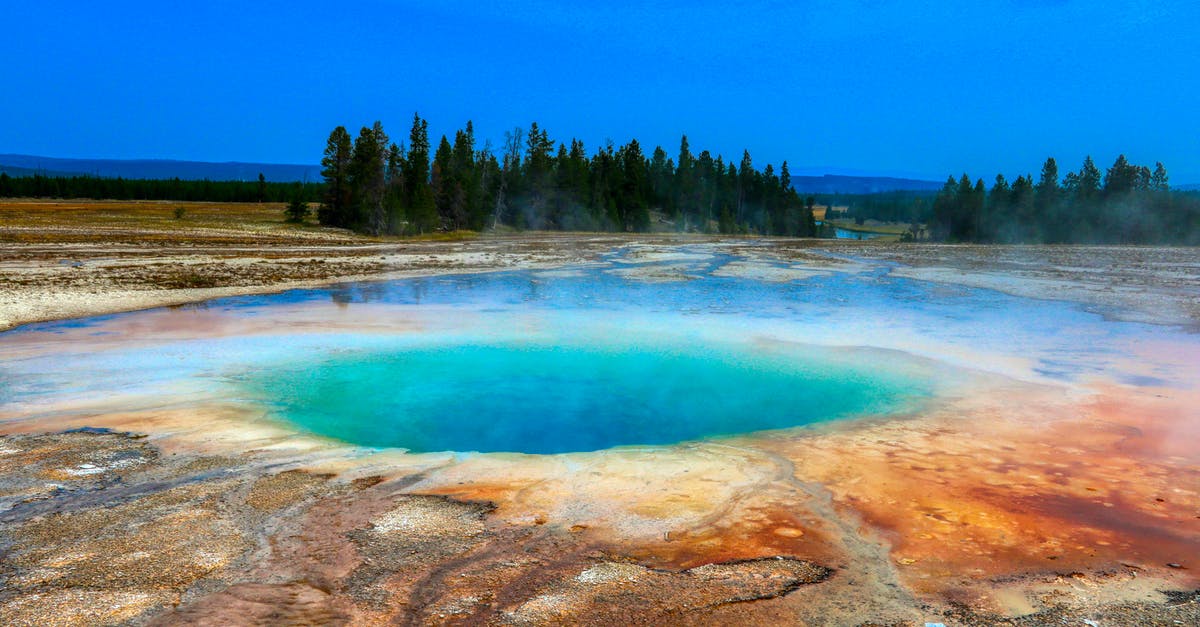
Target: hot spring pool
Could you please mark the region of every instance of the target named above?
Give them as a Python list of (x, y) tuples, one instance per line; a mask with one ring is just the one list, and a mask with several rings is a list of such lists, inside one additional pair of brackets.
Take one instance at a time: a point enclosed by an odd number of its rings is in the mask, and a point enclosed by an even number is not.
[(365, 446), (401, 447), (416, 452), (447, 451), (514, 452), (544, 454), (597, 450), (626, 445), (662, 445), (709, 437), (787, 428), (852, 415), (893, 413), (911, 408), (928, 391), (925, 382), (868, 365), (827, 358), (826, 351), (811, 347), (766, 352), (734, 347), (661, 342), (632, 344), (507, 342), (412, 346), (296, 360), (242, 376), (237, 380), (247, 394), (270, 407), (272, 415), (317, 434)]
[(0, 335), (0, 421), (131, 412), (182, 411), (203, 420), (203, 408), (231, 408), (253, 428), (260, 419), (291, 434), (314, 434), (364, 447), (433, 451), (553, 453), (676, 443), (794, 427), (846, 418), (908, 414), (942, 398), (958, 372), (987, 372), (1037, 382), (1071, 383), (1102, 375), (1122, 382), (1168, 377), (1170, 370), (1126, 371), (1129, 348), (1150, 341), (1176, 344), (1180, 334), (1172, 329), (1111, 321), (1074, 305), (890, 276), (886, 266), (861, 268), (854, 272), (817, 271), (780, 261), (755, 261), (702, 245), (647, 256), (624, 249), (591, 266), (403, 279), (217, 299), (199, 305), (31, 325)]

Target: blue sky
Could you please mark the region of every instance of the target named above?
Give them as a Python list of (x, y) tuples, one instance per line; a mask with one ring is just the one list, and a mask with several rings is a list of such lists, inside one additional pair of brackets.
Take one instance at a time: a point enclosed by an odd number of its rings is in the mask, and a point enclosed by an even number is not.
[(609, 138), (620, 144), (632, 137), (677, 153), (680, 133), (688, 133), (692, 147), (739, 158), (745, 147), (759, 166), (788, 159), (793, 168), (823, 167), (940, 178), (966, 170), (979, 178), (1035, 172), (1046, 156), (1054, 155), (1063, 171), (1076, 169), (1087, 153), (1105, 168), (1123, 151), (1135, 163), (1165, 162), (1173, 183), (1200, 182), (1200, 2), (1037, 2), (1029, 0), (949, 3), (889, 2), (647, 2), (635, 7), (598, 2), (399, 2), (194, 2), (47, 2), (9, 3), (0, 54), (5, 60), (0, 97), (0, 151), (63, 157), (156, 158), (316, 163), (332, 126), (356, 129), (379, 118), (394, 139), (405, 138), (414, 110), (426, 118), (435, 137), (474, 119), (478, 137), (500, 144), (504, 130), (536, 120), (557, 141), (580, 137), (591, 151)]

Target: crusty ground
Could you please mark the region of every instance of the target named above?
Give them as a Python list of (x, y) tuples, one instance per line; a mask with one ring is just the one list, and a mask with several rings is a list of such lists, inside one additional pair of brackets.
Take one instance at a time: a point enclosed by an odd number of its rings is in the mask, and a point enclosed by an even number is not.
[[(923, 418), (720, 446), (604, 453), (581, 459), (374, 455), (257, 432), (248, 440), (222, 436), (236, 420), (204, 408), (159, 410), (136, 416), (78, 416), (0, 424), (0, 625), (175, 624), (591, 624), (1080, 625), (1200, 625), (1200, 597), (1195, 574), (1200, 500), (1190, 408), (1200, 401), (1194, 391), (1100, 389), (1084, 403), (1015, 384), (965, 399)], [(786, 281), (831, 271), (860, 272), (884, 260), (896, 275), (1083, 302), (1112, 317), (1194, 326), (1199, 322), (1200, 256), (1196, 249), (1129, 247), (988, 247), (704, 238), (654, 235), (513, 234), (416, 241), (375, 239), (280, 221), (282, 206), (191, 203), (19, 202), (0, 202), (0, 329), (28, 322), (128, 310), (348, 280), (554, 266), (590, 261), (618, 246), (631, 246), (630, 258), (665, 261), (687, 256), (673, 245), (700, 242), (744, 256), (727, 271), (768, 281)], [(617, 512), (619, 518), (669, 522), (672, 530), (651, 536), (626, 533), (595, 512)], [(682, 280), (658, 267), (634, 280)], [(116, 426), (116, 430), (68, 431), (79, 426)]]
[(823, 242), (821, 249), (835, 254), (896, 263), (890, 275), (992, 289), (1024, 297), (1065, 300), (1082, 303), (1114, 318), (1163, 324), (1174, 324), (1200, 328), (1200, 247), (1029, 245), (976, 245), (894, 244), (871, 242)]

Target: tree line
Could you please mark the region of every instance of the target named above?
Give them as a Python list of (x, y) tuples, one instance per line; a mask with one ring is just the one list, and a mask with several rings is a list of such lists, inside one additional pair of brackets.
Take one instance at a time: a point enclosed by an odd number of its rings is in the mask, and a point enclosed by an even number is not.
[(737, 164), (705, 150), (694, 154), (685, 134), (674, 156), (658, 146), (647, 156), (636, 139), (618, 147), (610, 142), (589, 154), (582, 141), (556, 142), (537, 124), (507, 132), (498, 150), (488, 142), (478, 147), (471, 122), (432, 147), (426, 120), (415, 114), (406, 142), (392, 142), (379, 122), (361, 129), (356, 139), (341, 125), (327, 137), (321, 183), (230, 181), (102, 178), (95, 176), (0, 176), (0, 197), (38, 197), (229, 202), (289, 202), (288, 220), (303, 222), (310, 201), (320, 201), (319, 223), (372, 234), (417, 234), (440, 230), (479, 230), (501, 228), (593, 231), (632, 231), (663, 230), (793, 236), (829, 236), (813, 219), (813, 204), (848, 205), (848, 219), (913, 223), (908, 239), (998, 243), (1133, 243), (1200, 244), (1200, 194), (1171, 191), (1165, 166), (1135, 166), (1122, 155), (1103, 174), (1089, 156), (1078, 170), (1060, 177), (1056, 160), (1047, 158), (1038, 177), (1023, 175), (1011, 182), (998, 174), (990, 187), (966, 174), (948, 179), (940, 192), (887, 192), (878, 194), (801, 196), (793, 189), (787, 162), (756, 169), (747, 150)]
[(1161, 162), (1152, 167), (1131, 164), (1123, 154), (1103, 174), (1089, 155), (1078, 170), (1061, 177), (1055, 158), (1046, 159), (1037, 178), (1023, 174), (1010, 183), (1002, 174), (996, 176), (991, 186), (964, 173), (959, 177), (949, 176), (941, 191), (935, 194), (893, 194), (851, 199), (848, 217), (928, 224), (928, 237), (937, 241), (997, 243), (1133, 243), (1200, 244), (1200, 195), (1171, 191), (1166, 169)]
[(415, 113), (406, 142), (392, 142), (378, 121), (353, 138), (343, 125), (334, 129), (327, 139), (322, 165), (325, 186), (318, 218), (320, 223), (372, 234), (416, 234), (444, 230), (500, 228), (601, 231), (649, 231), (655, 215), (669, 228), (682, 231), (812, 236), (817, 233), (812, 214), (814, 198), (802, 199), (792, 187), (786, 160), (777, 171), (771, 164), (758, 171), (747, 150), (737, 165), (706, 150), (693, 154), (685, 134), (675, 157), (658, 146), (647, 156), (636, 138), (619, 147), (610, 142), (589, 154), (581, 140), (556, 142), (535, 122), (526, 130), (518, 127), (506, 133), (502, 146), (495, 150), (488, 142), (479, 147), (470, 121), (451, 138), (442, 136), (434, 149), (428, 136), (428, 122)]
[(12, 177), (0, 172), (0, 198), (78, 198), (120, 200), (160, 200), (226, 202), (287, 202), (298, 198), (302, 201), (315, 200), (321, 197), (323, 187), (322, 183), (268, 182), (261, 177), (256, 181), (214, 181), (206, 180), (106, 178), (86, 175), (72, 176), (48, 176), (40, 174), (29, 176)]

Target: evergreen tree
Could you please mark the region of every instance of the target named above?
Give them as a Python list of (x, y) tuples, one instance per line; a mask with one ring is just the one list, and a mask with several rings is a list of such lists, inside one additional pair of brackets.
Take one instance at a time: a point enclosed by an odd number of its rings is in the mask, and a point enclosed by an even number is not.
[(1051, 157), (1044, 162), (1042, 169), (1040, 179), (1037, 185), (1036, 190), (1039, 197), (1040, 203), (1052, 203), (1057, 201), (1057, 196), (1059, 189), (1058, 170), (1055, 158)]
[(1169, 181), (1166, 169), (1161, 162), (1156, 162), (1154, 170), (1150, 180), (1150, 189), (1153, 191), (1164, 192), (1169, 190)]
[[(671, 197), (673, 172), (671, 162), (662, 146), (656, 146), (650, 159), (649, 169), (651, 202), (653, 206), (660, 209), (669, 216), (673, 217), (677, 215), (676, 205)], [(684, 220), (679, 221), (682, 228)]]
[(708, 233), (712, 231), (711, 223), (717, 216), (717, 205), (721, 176), (724, 170), (724, 165), (719, 155), (715, 162), (709, 151), (702, 150), (696, 160), (695, 168), (697, 191), (697, 206), (695, 216), (699, 231)]
[(456, 208), (452, 206), (456, 199), (452, 147), (444, 134), (434, 155), (431, 172), (431, 185), (440, 225), (444, 228), (453, 230), (458, 228), (465, 217), (456, 215)]
[(348, 179), (351, 192), (351, 201), (346, 226), (377, 235), (383, 233), (387, 225), (387, 216), (384, 205), (384, 199), (386, 188), (387, 137), (381, 123), (377, 121), (371, 128), (363, 127), (354, 144)]
[(1087, 156), (1076, 178), (1076, 192), (1079, 198), (1086, 201), (1095, 198), (1099, 192), (1101, 183), (1101, 175), (1090, 156)]
[(523, 171), (525, 197), (524, 202), (525, 210), (518, 216), (520, 220), (519, 228), (554, 228), (553, 224), (548, 224), (547, 209), (551, 198), (553, 168), (554, 164), (553, 153), (554, 145), (545, 129), (540, 129), (537, 123), (533, 122), (526, 136), (526, 147)]
[(627, 231), (649, 231), (650, 219), (646, 200), (648, 187), (647, 164), (638, 141), (634, 139), (622, 147), (618, 155), (620, 184), (617, 188), (616, 198), (618, 211), (623, 229)]
[(1036, 217), (1035, 192), (1031, 175), (1019, 176), (1013, 183), (1011, 193), (1011, 204), (1013, 211), (1010, 218), (1011, 222), (1009, 242), (1029, 241), (1031, 226)]
[(744, 228), (749, 200), (753, 192), (753, 168), (751, 156), (748, 150), (744, 150), (742, 160), (737, 173), (737, 201), (735, 219), (739, 229)]
[(322, 174), (326, 184), (326, 193), (321, 207), (318, 213), (318, 218), (321, 224), (340, 227), (348, 226), (348, 213), (351, 200), (351, 192), (348, 180), (352, 151), (352, 140), (344, 126), (338, 126), (330, 133), (322, 161)]
[(479, 169), (476, 164), (475, 141), (473, 123), (468, 119), (464, 129), (456, 132), (452, 153), (453, 176), (455, 188), (452, 193), (457, 198), (461, 198), (461, 207), (453, 212), (462, 216), (459, 228), (481, 229), (486, 219)]
[(1063, 222), (1060, 213), (1061, 190), (1059, 186), (1059, 178), (1057, 165), (1055, 159), (1051, 157), (1044, 162), (1039, 181), (1035, 188), (1035, 207), (1038, 215), (1034, 220), (1041, 225), (1041, 240), (1056, 242), (1061, 241), (1067, 228)]
[(405, 151), (393, 142), (389, 147), (387, 155), (386, 172), (386, 189), (384, 199), (385, 208), (387, 215), (387, 232), (394, 234), (402, 233), (405, 217), (404, 207), (407, 199), (405, 183)]
[(308, 203), (304, 199), (302, 193), (297, 192), (292, 198), (285, 210), (285, 221), (290, 223), (303, 224), (309, 213)]
[(686, 133), (681, 138), (678, 156), (675, 161), (674, 180), (674, 191), (671, 206), (667, 212), (671, 215), (679, 214), (686, 224), (690, 215), (693, 222), (697, 220), (696, 176), (694, 160)]
[(988, 195), (984, 215), (980, 222), (979, 240), (984, 241), (997, 241), (1000, 236), (999, 232), (1004, 220), (1012, 216), (1011, 189), (1003, 174), (997, 174), (993, 185)]
[[(933, 203), (932, 218), (933, 223), (931, 228), (934, 238), (940, 240), (952, 239), (952, 229), (958, 213), (959, 197), (958, 191), (959, 185), (955, 178), (951, 175), (943, 185), (942, 189), (937, 195)], [(827, 215), (827, 220), (831, 217)]]
[(1105, 176), (1103, 191), (1106, 196), (1114, 196), (1127, 193), (1138, 188), (1139, 169), (1128, 162), (1124, 154), (1120, 154)]
[(405, 190), (408, 195), (406, 206), (410, 229), (418, 234), (432, 231), (438, 227), (438, 216), (430, 183), (430, 164), (428, 132), (428, 122), (420, 118), (419, 114), (414, 113), (412, 126), (410, 132), (408, 152), (403, 164), (406, 169), (404, 173)]

